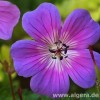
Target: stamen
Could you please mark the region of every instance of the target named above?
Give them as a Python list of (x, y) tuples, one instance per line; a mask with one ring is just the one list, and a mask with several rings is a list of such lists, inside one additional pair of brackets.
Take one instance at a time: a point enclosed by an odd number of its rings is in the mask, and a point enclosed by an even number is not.
[(68, 56), (65, 56), (66, 59)]
[(55, 44), (62, 43), (59, 39), (58, 42), (53, 43)]
[(60, 60), (64, 59), (63, 58), (63, 56), (60, 56)]
[(52, 53), (56, 53), (56, 51), (54, 50), (49, 49), (50, 52)]
[(69, 56), (64, 55), (66, 54), (61, 53), (65, 59), (66, 58)]
[(61, 44), (65, 47), (66, 47), (66, 44)]
[(67, 53), (67, 49), (70, 47), (65, 45), (67, 44), (61, 44), (65, 47), (64, 50), (65, 55)]
[(54, 45), (48, 50), (52, 53), (52, 57), (53, 59), (57, 59), (57, 58), (61, 60), (64, 58), (67, 58), (69, 56), (66, 56), (67, 51), (69, 47), (70, 46), (66, 46), (66, 44), (63, 44), (59, 39), (59, 41), (54, 43)]
[(56, 57), (54, 56), (51, 58), (56, 59)]

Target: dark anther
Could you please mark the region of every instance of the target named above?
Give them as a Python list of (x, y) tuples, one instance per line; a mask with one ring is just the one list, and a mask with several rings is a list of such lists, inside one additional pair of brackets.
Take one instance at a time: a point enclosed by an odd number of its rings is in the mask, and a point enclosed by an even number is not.
[(64, 59), (63, 58), (63, 56), (60, 56), (60, 60)]
[(66, 46), (66, 48), (69, 48), (69, 46)]
[(64, 52), (66, 55), (67, 52), (67, 48), (65, 48)]
[(54, 50), (49, 49), (50, 52), (52, 53), (56, 53), (56, 51)]
[(66, 59), (68, 56), (65, 56)]
[(56, 57), (53, 57), (51, 58), (56, 59)]
[(56, 42), (53, 44), (58, 44), (58, 42)]
[(65, 47), (66, 47), (66, 44), (61, 44)]
[(70, 47), (65, 45), (67, 44), (62, 44), (64, 47), (68, 48)]
[(67, 49), (70, 47), (65, 45), (67, 44), (63, 44), (64, 48), (65, 47), (64, 51), (65, 55), (67, 53)]
[(62, 43), (60, 40), (57, 42), (55, 42), (55, 44)]

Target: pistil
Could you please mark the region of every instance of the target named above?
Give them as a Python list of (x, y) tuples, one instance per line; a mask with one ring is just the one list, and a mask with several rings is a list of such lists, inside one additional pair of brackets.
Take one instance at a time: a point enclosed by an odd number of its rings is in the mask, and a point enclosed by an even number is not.
[(51, 45), (51, 48), (49, 50), (51, 54), (53, 59), (55, 59), (59, 58), (61, 61), (64, 57), (65, 58), (69, 57), (65, 54), (67, 54), (67, 49), (70, 47), (65, 45), (67, 44), (63, 44), (60, 40), (57, 42), (56, 41), (52, 47)]

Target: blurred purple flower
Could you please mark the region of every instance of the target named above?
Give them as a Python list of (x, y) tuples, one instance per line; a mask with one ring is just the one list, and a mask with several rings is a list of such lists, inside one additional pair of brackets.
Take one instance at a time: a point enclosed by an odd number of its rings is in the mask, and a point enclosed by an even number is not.
[(16, 5), (13, 4), (7, 1), (0, 1), (0, 39), (2, 39), (6, 40), (10, 39), (12, 35), (13, 29), (18, 22), (20, 16), (20, 12)]
[[(96, 77), (93, 60), (92, 59), (90, 53), (88, 49), (89, 45), (93, 45), (99, 39), (100, 35), (100, 25), (91, 19), (89, 12), (83, 9), (77, 9), (72, 12), (65, 21), (63, 27), (61, 25), (61, 21), (59, 13), (56, 7), (53, 5), (49, 3), (43, 3), (36, 10), (29, 12), (28, 12), (23, 16), (22, 23), (24, 30), (35, 40), (21, 40), (12, 45), (11, 50), (11, 54), (14, 61), (14, 65), (15, 69), (18, 74), (19, 75), (25, 77), (32, 77), (30, 84), (32, 90), (36, 93), (49, 96), (52, 97), (54, 93), (59, 94), (66, 93), (68, 92), (70, 83), (69, 82), (69, 75), (73, 81), (79, 86), (83, 88), (88, 88), (92, 87), (95, 83), (96, 79)], [(99, 58), (100, 60), (100, 54), (93, 52), (98, 65), (100, 65)]]

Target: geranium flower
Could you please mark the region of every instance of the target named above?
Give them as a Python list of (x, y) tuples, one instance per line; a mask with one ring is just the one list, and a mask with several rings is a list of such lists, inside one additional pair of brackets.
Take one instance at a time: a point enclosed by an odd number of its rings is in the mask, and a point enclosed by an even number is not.
[[(22, 23), (24, 30), (35, 40), (21, 40), (12, 45), (11, 50), (11, 54), (14, 61), (14, 65), (15, 69), (18, 74), (19, 75), (25, 77), (32, 77), (30, 82), (30, 86), (33, 91), (34, 92), (39, 94), (46, 95), (52, 97), (54, 93), (55, 94), (60, 94), (69, 92), (68, 91), (70, 86), (69, 77), (79, 86), (83, 88), (88, 88), (92, 87), (95, 83), (96, 79), (96, 77), (93, 60), (88, 49), (89, 45), (93, 45), (100, 37), (100, 28), (99, 24), (94, 21), (92, 19), (87, 11), (83, 9), (77, 9), (72, 12), (65, 21), (63, 26), (61, 25), (61, 21), (59, 13), (57, 9), (53, 4), (47, 3), (42, 3), (36, 10), (25, 13), (22, 19)], [(99, 61), (100, 57), (99, 53), (93, 52), (96, 59), (98, 65), (100, 65)]]
[(7, 1), (3, 1), (1, 0), (0, 3), (0, 39), (2, 39), (6, 40), (10, 39), (12, 35), (13, 29), (18, 22), (20, 16), (20, 12), (17, 6)]

